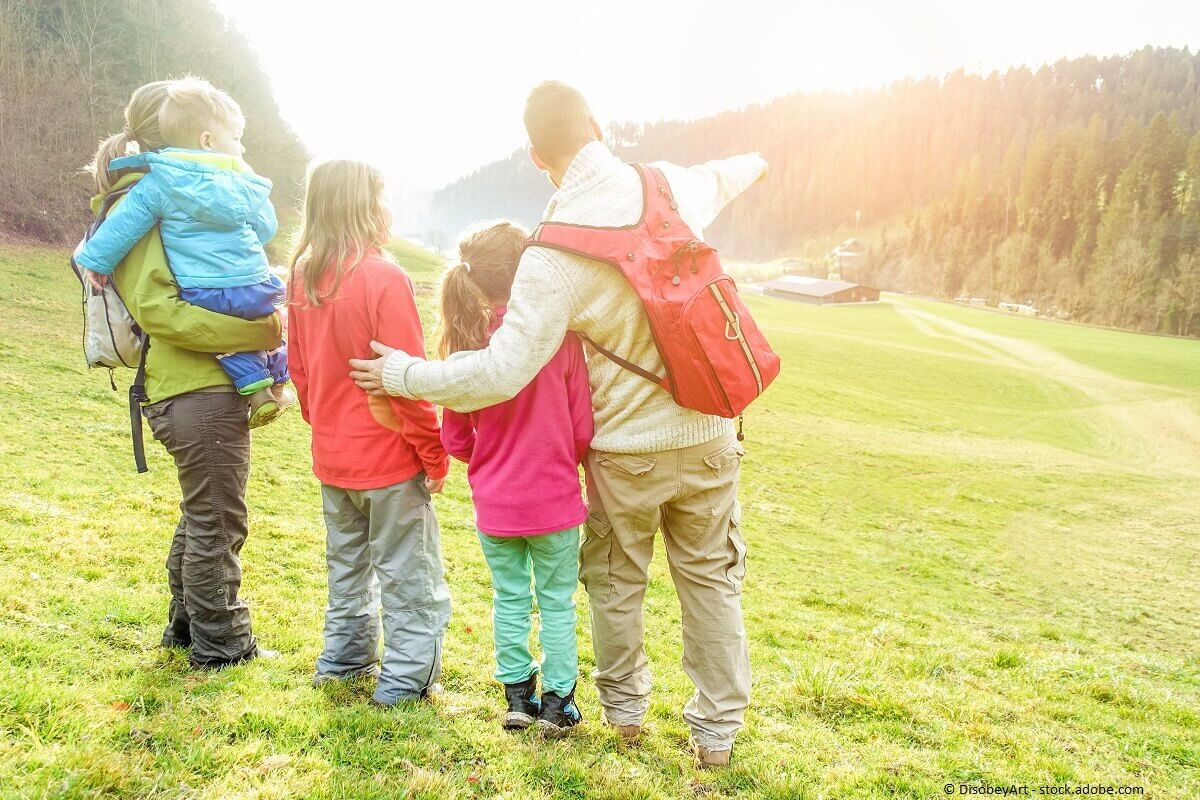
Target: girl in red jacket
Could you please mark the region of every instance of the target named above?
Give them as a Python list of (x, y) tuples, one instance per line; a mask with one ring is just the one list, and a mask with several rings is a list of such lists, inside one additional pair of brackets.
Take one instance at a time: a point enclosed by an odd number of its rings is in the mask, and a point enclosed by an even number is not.
[[(326, 528), (329, 593), (323, 651), (317, 662), (314, 685), (359, 675), (379, 675), (374, 700), (384, 706), (424, 697), (439, 676), (443, 638), (450, 615), (449, 592), (443, 574), (437, 521), (430, 496), (442, 490), (449, 462), (440, 442), (436, 410), (428, 403), (395, 398), (368, 399), (347, 374), (347, 360), (371, 354), (371, 340), (385, 341), (411, 354), (425, 356), (423, 335), (410, 278), (381, 248), (388, 241), (391, 220), (379, 171), (361, 162), (341, 160), (322, 163), (309, 172), (302, 229), (292, 260), (289, 287), (289, 366), (305, 419), (312, 427), (313, 471), (321, 483)], [(378, 654), (382, 608), (383, 656)]]

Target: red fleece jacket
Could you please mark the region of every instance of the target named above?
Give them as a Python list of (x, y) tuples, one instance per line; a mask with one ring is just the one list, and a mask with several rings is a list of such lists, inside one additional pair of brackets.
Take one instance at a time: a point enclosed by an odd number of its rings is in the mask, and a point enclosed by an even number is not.
[(366, 396), (349, 377), (348, 359), (373, 357), (369, 342), (376, 340), (416, 356), (425, 357), (424, 338), (411, 281), (402, 268), (382, 257), (376, 250), (344, 274), (335, 298), (312, 307), (304, 299), (301, 290), (289, 305), (288, 336), (289, 369), (299, 397), (303, 417), (312, 427), (313, 472), (322, 483), (350, 490), (381, 488), (413, 478), (423, 470), (433, 480), (446, 476), (449, 460), (441, 445), (436, 413), (432, 404), (393, 397), (388, 400), (402, 431), (393, 431), (379, 424), (369, 410)]

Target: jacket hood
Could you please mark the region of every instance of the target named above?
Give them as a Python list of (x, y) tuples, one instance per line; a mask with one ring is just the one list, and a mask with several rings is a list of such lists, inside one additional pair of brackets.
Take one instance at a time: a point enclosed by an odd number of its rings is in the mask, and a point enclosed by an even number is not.
[(258, 175), (239, 158), (221, 153), (168, 148), (161, 151), (122, 157), (111, 162), (109, 169), (148, 168), (155, 181), (171, 201), (195, 219), (221, 227), (236, 228), (255, 220), (263, 204), (268, 202), (272, 186), (271, 181)]

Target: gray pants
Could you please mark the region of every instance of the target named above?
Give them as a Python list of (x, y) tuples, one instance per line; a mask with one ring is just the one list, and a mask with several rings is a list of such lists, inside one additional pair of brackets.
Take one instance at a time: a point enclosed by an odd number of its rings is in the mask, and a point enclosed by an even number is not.
[(171, 598), (168, 624), (162, 639), (162, 645), (191, 647), (190, 662), (201, 667), (235, 662), (252, 654), (256, 647), (247, 604), (239, 598), (241, 575), (239, 554), (248, 534), (245, 494), (250, 462), (250, 442), (247, 400), (233, 392), (200, 392), (184, 394), (146, 406), (143, 411), (155, 439), (162, 443), (175, 461), (182, 495), (180, 520), (173, 536), (166, 565)]
[[(440, 675), (442, 643), (451, 612), (449, 590), (443, 575), (438, 524), (422, 474), (406, 482), (375, 490), (349, 490), (322, 485), (323, 510), (326, 524), (329, 595), (324, 634), (324, 648), (317, 662), (317, 676), (343, 677), (374, 672), (378, 665), (380, 675), (373, 699), (386, 705), (422, 697)], [(381, 609), (383, 634), (383, 657), (379, 655)]]

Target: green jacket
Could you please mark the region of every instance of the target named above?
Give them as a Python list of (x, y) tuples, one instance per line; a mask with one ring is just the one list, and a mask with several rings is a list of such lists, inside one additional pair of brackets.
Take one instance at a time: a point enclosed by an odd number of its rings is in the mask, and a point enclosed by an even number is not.
[[(278, 314), (252, 321), (246, 320), (194, 306), (182, 300), (163, 251), (157, 226), (137, 243), (118, 266), (112, 277), (133, 318), (149, 336), (151, 344), (146, 361), (146, 391), (151, 403), (196, 390), (232, 384), (229, 378), (214, 358), (215, 354), (273, 349), (281, 345), (282, 327)], [(111, 191), (123, 189), (141, 178), (142, 174), (128, 174), (118, 180)], [(92, 212), (98, 213), (103, 196), (92, 198)]]

